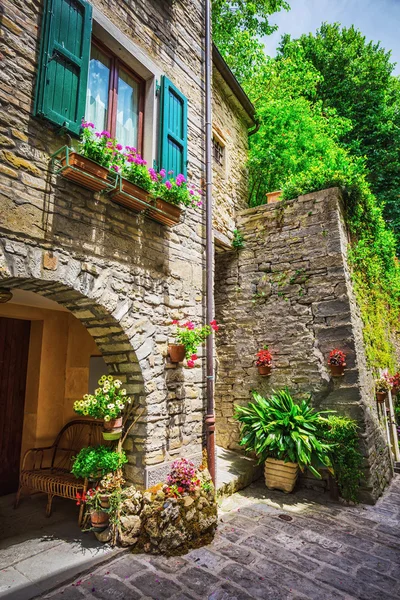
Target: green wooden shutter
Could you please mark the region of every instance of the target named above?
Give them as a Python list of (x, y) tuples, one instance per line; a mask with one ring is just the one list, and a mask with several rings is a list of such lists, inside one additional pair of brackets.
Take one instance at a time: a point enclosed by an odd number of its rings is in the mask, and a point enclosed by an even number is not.
[(173, 171), (175, 176), (180, 173), (187, 175), (187, 99), (174, 85), (167, 77), (163, 76), (161, 86), (160, 127), (159, 168), (163, 168), (167, 171)]
[(88, 71), (90, 54), (92, 8), (90, 4), (84, 0), (46, 0), (42, 28), (42, 34), (35, 105), (35, 114), (43, 117), (60, 126), (64, 126), (73, 133), (79, 134), (81, 122), (85, 112)]

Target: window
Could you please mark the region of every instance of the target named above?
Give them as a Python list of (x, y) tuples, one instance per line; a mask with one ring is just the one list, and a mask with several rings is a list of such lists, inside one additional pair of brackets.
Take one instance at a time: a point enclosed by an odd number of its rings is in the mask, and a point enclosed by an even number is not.
[(215, 162), (218, 166), (222, 167), (224, 162), (224, 147), (214, 136), (212, 142), (213, 154), (213, 158)]
[(98, 130), (106, 129), (123, 145), (135, 146), (141, 152), (142, 142), (143, 104), (144, 96), (143, 92), (144, 82), (130, 70), (105, 48), (93, 40), (91, 50), (87, 89), (85, 118), (89, 121), (93, 122)]

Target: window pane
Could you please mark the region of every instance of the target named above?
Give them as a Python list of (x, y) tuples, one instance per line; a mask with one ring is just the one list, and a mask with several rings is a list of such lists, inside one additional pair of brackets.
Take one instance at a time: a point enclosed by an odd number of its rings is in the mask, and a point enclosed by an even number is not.
[(96, 46), (92, 46), (90, 63), (89, 68), (88, 84), (86, 106), (86, 120), (94, 123), (96, 129), (101, 131), (107, 128), (109, 83), (110, 77), (110, 59), (101, 52)]
[(121, 69), (119, 73), (118, 86), (117, 116), (116, 131), (116, 138), (122, 145), (137, 146), (138, 138), (138, 112), (139, 90), (139, 84), (131, 77), (127, 73)]

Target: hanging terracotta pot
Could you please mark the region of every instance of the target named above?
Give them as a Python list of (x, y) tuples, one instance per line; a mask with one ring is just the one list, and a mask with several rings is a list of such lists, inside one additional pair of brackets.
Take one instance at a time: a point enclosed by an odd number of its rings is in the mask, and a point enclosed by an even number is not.
[(346, 365), (346, 363), (344, 363), (341, 365), (330, 364), (331, 374), (334, 377), (344, 376), (344, 372)]
[(92, 511), (90, 514), (91, 522), (91, 526), (95, 529), (99, 531), (103, 530), (108, 526), (109, 522), (109, 514), (103, 511)]
[(170, 226), (177, 225), (175, 224), (179, 223), (182, 211), (180, 207), (165, 201), (159, 198), (153, 199), (152, 203), (154, 208), (149, 208), (146, 214), (150, 218), (165, 225)]
[(384, 392), (378, 392), (377, 390), (376, 395), (377, 401), (382, 404), (386, 402), (385, 401), (388, 395), (386, 391)]
[(270, 376), (272, 371), (272, 366), (270, 365), (259, 365), (257, 366), (259, 374), (262, 376)]
[(64, 177), (77, 183), (93, 191), (101, 191), (109, 187), (109, 183), (107, 179), (110, 173), (109, 169), (108, 169), (89, 159), (75, 152), (70, 152), (68, 158), (64, 157), (60, 160), (63, 168), (61, 172)]
[(108, 440), (116, 440), (121, 438), (122, 432), (122, 417), (118, 417), (109, 421), (104, 421), (103, 426), (103, 432), (102, 430), (103, 439)]
[(185, 346), (180, 344), (172, 344), (168, 346), (168, 352), (172, 363), (178, 363), (182, 362), (185, 358), (186, 352)]

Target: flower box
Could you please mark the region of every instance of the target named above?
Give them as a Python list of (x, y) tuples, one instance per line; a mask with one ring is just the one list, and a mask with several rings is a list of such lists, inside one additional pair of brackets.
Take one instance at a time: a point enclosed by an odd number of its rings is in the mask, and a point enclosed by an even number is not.
[(98, 192), (115, 187), (115, 175), (109, 169), (74, 151), (65, 145), (52, 155), (51, 160), (51, 169), (53, 173), (58, 174), (90, 190)]
[(179, 223), (182, 211), (182, 209), (178, 206), (165, 201), (160, 198), (155, 198), (157, 199), (153, 199), (152, 206), (148, 211), (147, 214), (148, 217), (158, 222), (168, 226), (173, 226)]
[(123, 177), (119, 177), (117, 183), (116, 188), (108, 193), (113, 201), (130, 209), (136, 212), (142, 212), (148, 208), (149, 208), (149, 193)]

